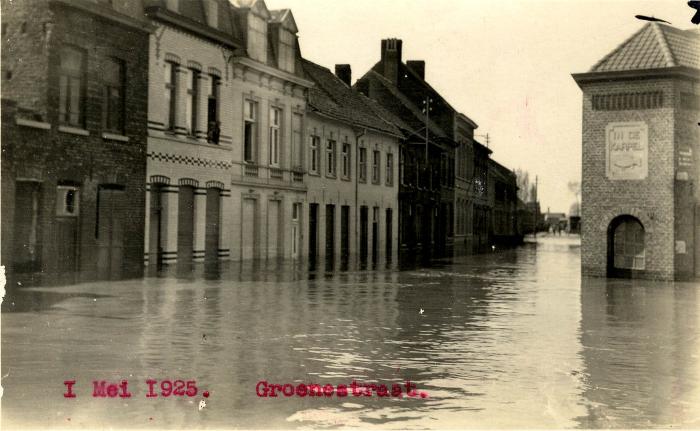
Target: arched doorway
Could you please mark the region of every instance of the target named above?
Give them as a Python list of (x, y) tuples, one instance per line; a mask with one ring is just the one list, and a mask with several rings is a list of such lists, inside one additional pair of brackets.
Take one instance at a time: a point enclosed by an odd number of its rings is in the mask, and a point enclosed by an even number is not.
[(637, 272), (645, 270), (645, 230), (643, 225), (637, 218), (628, 215), (624, 215), (614, 218), (608, 227), (608, 276), (619, 277), (631, 277)]

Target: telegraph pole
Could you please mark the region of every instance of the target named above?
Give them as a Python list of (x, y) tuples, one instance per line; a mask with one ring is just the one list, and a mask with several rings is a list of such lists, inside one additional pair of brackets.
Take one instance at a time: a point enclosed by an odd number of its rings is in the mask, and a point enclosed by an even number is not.
[(422, 101), (424, 106), (423, 110), (425, 113), (425, 158), (426, 168), (427, 168), (429, 157), (428, 159), (429, 153), (428, 149), (429, 143), (429, 113), (431, 109), (432, 109), (430, 105), (433, 101), (430, 97), (426, 97), (426, 99)]

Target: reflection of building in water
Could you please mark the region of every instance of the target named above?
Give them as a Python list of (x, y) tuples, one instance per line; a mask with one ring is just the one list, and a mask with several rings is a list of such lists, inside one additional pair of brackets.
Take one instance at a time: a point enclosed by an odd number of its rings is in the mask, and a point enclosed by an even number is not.
[(697, 407), (700, 400), (700, 371), (697, 366), (698, 346), (696, 339), (699, 317), (697, 291), (691, 286), (677, 285), (673, 288), (659, 289), (657, 284), (600, 279), (583, 278), (581, 292), (581, 344), (587, 382), (584, 394), (590, 414), (578, 419), (585, 428), (632, 427), (663, 426), (673, 424), (697, 425)]
[(658, 23), (649, 23), (600, 61), (587, 73), (575, 74), (574, 78), (583, 91), (583, 143), (582, 216), (586, 221), (582, 227), (582, 273), (595, 276), (628, 276), (667, 279), (700, 275), (700, 187), (693, 186), (699, 179), (700, 130), (697, 126), (700, 103), (700, 58), (696, 54), (700, 49), (700, 35), (692, 29), (684, 31)]
[[(142, 315), (147, 316), (142, 326), (139, 340), (143, 353), (143, 369), (153, 372), (153, 377), (160, 377), (164, 374), (195, 378), (212, 393), (211, 401), (223, 407), (206, 420), (224, 427), (232, 411), (255, 409), (257, 413), (251, 426), (262, 424), (263, 418), (274, 418), (275, 423), (299, 410), (303, 400), (289, 398), (282, 403), (262, 402), (255, 395), (255, 384), (261, 380), (277, 383), (347, 383), (355, 378), (365, 381), (394, 380), (393, 368), (379, 365), (385, 361), (389, 364), (396, 349), (393, 344), (384, 343), (385, 338), (393, 339), (397, 330), (398, 294), (397, 273), (380, 272), (341, 273), (333, 278), (308, 281), (263, 281), (235, 280), (235, 276), (224, 282), (189, 282), (150, 287), (144, 290)], [(326, 400), (310, 400), (308, 406), (338, 405), (337, 398)], [(239, 269), (246, 278), (251, 274), (247, 269)], [(261, 267), (259, 273), (273, 272), (267, 268)], [(173, 410), (173, 415), (179, 418), (182, 414)]]

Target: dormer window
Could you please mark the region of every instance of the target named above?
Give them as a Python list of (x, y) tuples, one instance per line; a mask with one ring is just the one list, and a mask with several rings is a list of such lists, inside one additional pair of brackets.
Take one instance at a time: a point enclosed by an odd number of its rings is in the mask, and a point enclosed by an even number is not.
[(295, 67), (295, 35), (283, 28), (279, 33), (279, 50), (278, 57), (279, 68), (290, 73), (294, 73)]
[(214, 28), (218, 28), (218, 0), (206, 0), (205, 2), (206, 8), (206, 12), (205, 10), (206, 16), (207, 24)]
[(179, 12), (179, 0), (166, 0), (166, 8), (171, 11), (175, 12)]
[(265, 63), (267, 60), (267, 23), (264, 18), (253, 13), (249, 14), (248, 33), (248, 53), (250, 57), (257, 61)]

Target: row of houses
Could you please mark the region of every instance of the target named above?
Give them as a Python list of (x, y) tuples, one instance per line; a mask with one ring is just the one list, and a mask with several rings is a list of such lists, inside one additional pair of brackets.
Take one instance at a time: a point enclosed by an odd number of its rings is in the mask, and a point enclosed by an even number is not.
[(490, 159), (491, 151), (473, 138), (477, 124), (452, 106), (426, 82), (424, 61), (402, 61), (402, 40), (383, 39), (379, 62), (353, 85), (350, 65), (336, 65), (334, 72), (302, 57), (297, 26), (290, 10), (269, 10), (263, 0), (38, 0), (26, 2), (2, 1), (2, 34), (2, 260), (10, 278), (20, 284), (61, 283), (142, 276), (145, 267), (156, 270), (167, 264), (228, 259), (292, 259), (366, 265), (394, 260), (402, 250), (429, 256), (479, 251), (497, 242), (515, 242), (520, 234), (514, 173)]

